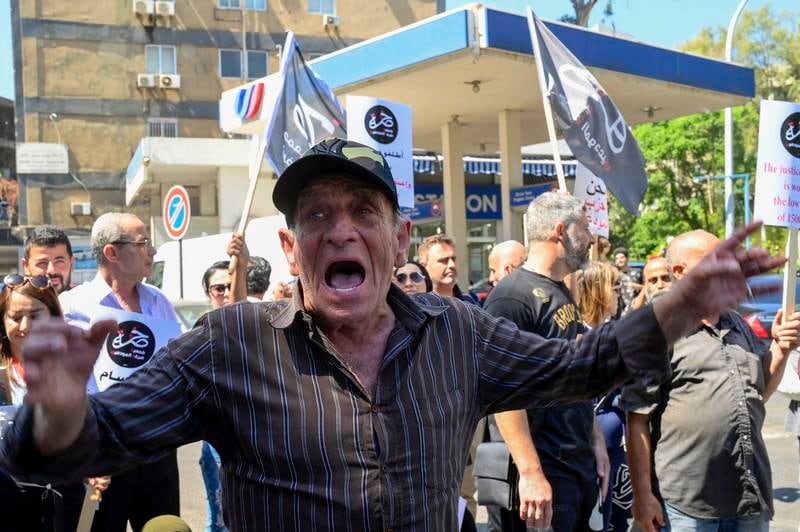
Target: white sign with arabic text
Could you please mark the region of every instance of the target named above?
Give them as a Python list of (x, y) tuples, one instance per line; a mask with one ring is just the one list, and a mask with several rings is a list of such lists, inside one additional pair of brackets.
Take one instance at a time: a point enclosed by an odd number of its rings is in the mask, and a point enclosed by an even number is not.
[(178, 322), (165, 320), (137, 313), (128, 312), (99, 305), (94, 315), (93, 323), (105, 319), (117, 320), (117, 328), (103, 342), (100, 354), (95, 364), (93, 372), (94, 382), (89, 384), (89, 392), (103, 391), (117, 383), (124, 381), (150, 361), (154, 354), (170, 340), (182, 334)]
[(576, 169), (574, 196), (584, 200), (590, 230), (593, 234), (601, 236), (605, 238), (609, 238), (609, 221), (608, 212), (607, 189), (605, 184), (602, 179), (594, 175), (590, 170), (580, 163), (578, 163)]
[(346, 99), (348, 139), (368, 146), (380, 152), (388, 162), (397, 189), (399, 206), (413, 208), (414, 201), (413, 151), (412, 142), (412, 112), (409, 106), (390, 101), (368, 97), (348, 95)]

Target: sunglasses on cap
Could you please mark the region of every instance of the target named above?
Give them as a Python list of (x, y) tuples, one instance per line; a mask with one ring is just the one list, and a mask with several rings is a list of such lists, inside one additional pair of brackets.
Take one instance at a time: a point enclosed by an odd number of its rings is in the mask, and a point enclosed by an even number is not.
[(52, 287), (50, 279), (46, 276), (25, 276), (18, 274), (8, 274), (3, 280), (4, 285), (8, 287), (12, 290), (19, 288), (28, 283), (38, 290), (43, 291)]
[(209, 292), (213, 295), (218, 297), (223, 296), (226, 290), (230, 290), (232, 284), (229, 283), (225, 284), (216, 284), (209, 286)]
[(412, 272), (409, 274), (403, 273), (399, 273), (395, 276), (399, 284), (404, 284), (409, 277), (411, 281), (416, 284), (422, 283), (424, 280), (424, 276), (418, 272)]

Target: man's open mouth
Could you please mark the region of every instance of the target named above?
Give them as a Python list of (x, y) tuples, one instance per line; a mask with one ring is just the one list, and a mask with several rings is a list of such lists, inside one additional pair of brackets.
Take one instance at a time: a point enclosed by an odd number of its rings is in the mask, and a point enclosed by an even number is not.
[(365, 269), (358, 263), (354, 261), (339, 261), (329, 265), (325, 273), (325, 284), (336, 291), (345, 292), (353, 290), (362, 284), (365, 279)]

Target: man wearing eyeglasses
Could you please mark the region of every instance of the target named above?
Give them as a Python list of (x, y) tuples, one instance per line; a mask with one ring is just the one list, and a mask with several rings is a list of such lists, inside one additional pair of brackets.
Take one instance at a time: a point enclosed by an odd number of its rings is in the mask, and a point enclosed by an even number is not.
[[(66, 322), (86, 328), (91, 322), (98, 305), (146, 315), (170, 321), (178, 321), (172, 304), (160, 290), (142, 281), (151, 274), (155, 251), (144, 223), (136, 215), (124, 213), (107, 213), (97, 219), (92, 227), (91, 245), (98, 264), (98, 272), (94, 279), (61, 294), (60, 299)], [(176, 452), (171, 450), (166, 456), (154, 462), (137, 466), (127, 472), (114, 476), (109, 486), (104, 492), (91, 529), (96, 532), (124, 532), (129, 519), (134, 530), (139, 530), (150, 518), (166, 514), (179, 515), (179, 491)], [(92, 373), (86, 387), (90, 394), (99, 391)]]

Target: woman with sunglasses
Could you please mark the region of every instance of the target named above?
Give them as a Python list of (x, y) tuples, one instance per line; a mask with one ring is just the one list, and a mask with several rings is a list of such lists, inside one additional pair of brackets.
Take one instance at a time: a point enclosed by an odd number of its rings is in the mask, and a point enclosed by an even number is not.
[[(608, 492), (600, 509), (603, 520), (603, 530), (627, 530), (627, 520), (631, 517), (628, 503), (632, 503), (629, 479), (627, 487), (614, 483), (617, 478), (629, 478), (628, 475), (617, 475), (620, 466), (627, 468), (624, 446), (624, 413), (618, 408), (619, 390), (616, 390), (599, 399), (595, 407), (596, 418), (603, 432), (610, 464)], [(618, 270), (609, 263), (595, 261), (579, 273), (577, 283), (579, 309), (586, 326), (594, 328), (616, 316), (620, 299), (621, 287)]]
[(425, 267), (418, 262), (413, 260), (408, 260), (404, 266), (395, 269), (393, 279), (396, 285), (409, 295), (419, 293), (430, 292), (432, 289), (432, 282)]
[[(21, 407), (26, 392), (25, 372), (21, 362), (21, 352), (33, 322), (56, 317), (63, 318), (57, 294), (46, 276), (27, 277), (13, 274), (5, 277), (0, 295), (0, 364), (5, 375), (3, 380), (7, 385), (6, 402)], [(59, 485), (48, 487), (25, 484), (18, 484), (0, 471), (0, 498), (3, 502), (3, 515), (0, 527), (4, 530), (35, 531), (46, 530), (76, 530), (85, 491), (83, 484)], [(58, 506), (63, 506), (63, 516), (59, 516)]]

